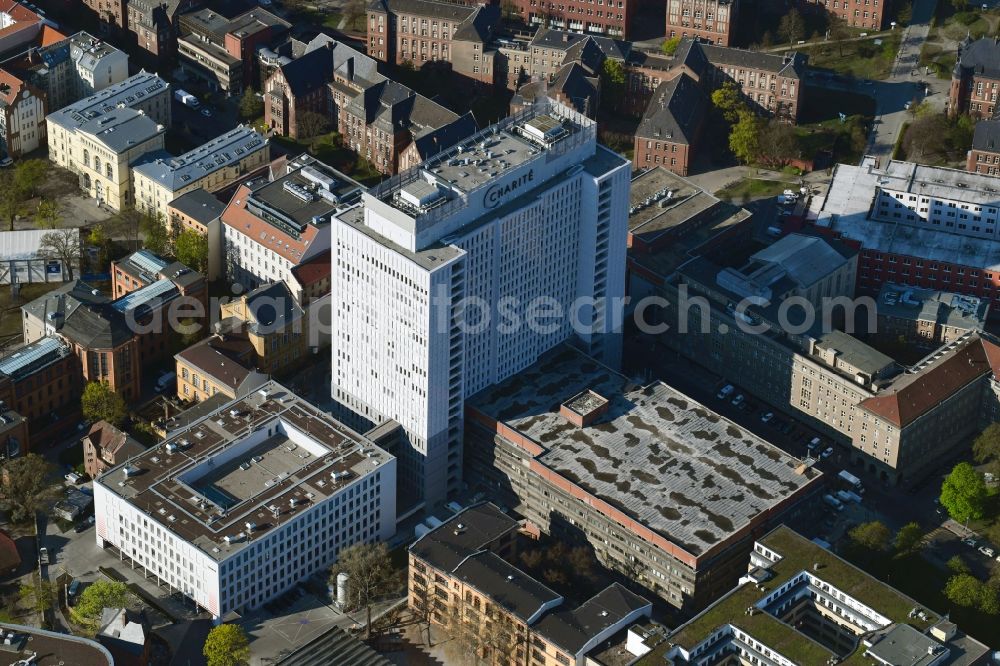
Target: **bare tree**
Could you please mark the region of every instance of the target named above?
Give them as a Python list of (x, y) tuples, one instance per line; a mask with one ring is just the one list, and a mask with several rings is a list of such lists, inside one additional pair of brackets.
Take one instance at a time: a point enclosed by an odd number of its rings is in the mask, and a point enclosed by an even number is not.
[(506, 615), (488, 603), (481, 613), (470, 607), (462, 608), (454, 607), (448, 617), (448, 633), (452, 640), (447, 647), (450, 658), (457, 663), (478, 665), (483, 664), (507, 664), (517, 651), (525, 648), (525, 639), (514, 622)]
[(76, 228), (69, 228), (45, 233), (42, 237), (39, 246), (39, 252), (59, 259), (63, 265), (63, 270), (67, 272), (69, 280), (74, 280), (74, 264), (80, 262), (81, 254), (80, 231)]
[(367, 635), (371, 636), (371, 605), (383, 595), (399, 588), (401, 584), (401, 578), (392, 567), (388, 547), (384, 542), (373, 544), (359, 543), (344, 549), (339, 553), (337, 562), (331, 569), (330, 575), (331, 583), (335, 582), (339, 573), (348, 574), (348, 600), (350, 609), (365, 609), (367, 613)]
[(312, 139), (328, 131), (330, 126), (330, 119), (319, 113), (308, 111), (302, 114), (298, 119), (297, 126), (297, 134), (299, 139)]

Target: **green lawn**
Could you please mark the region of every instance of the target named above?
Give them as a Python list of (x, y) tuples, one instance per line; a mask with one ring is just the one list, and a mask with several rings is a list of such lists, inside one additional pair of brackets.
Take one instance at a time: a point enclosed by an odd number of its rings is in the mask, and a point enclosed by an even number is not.
[(816, 46), (805, 46), (798, 49), (809, 56), (809, 65), (815, 68), (826, 69), (853, 77), (879, 80), (888, 78), (900, 43), (900, 32), (895, 32), (880, 37), (882, 44), (877, 46), (874, 39), (838, 44), (824, 44)]
[(304, 151), (314, 156), (321, 161), (339, 170), (364, 185), (369, 186), (376, 184), (383, 179), (383, 175), (379, 172), (366, 160), (344, 146), (341, 142), (339, 133), (330, 132), (310, 140), (296, 140), (288, 137), (274, 136), (271, 140), (283, 146), (291, 152)]
[(760, 198), (765, 198), (778, 195), (790, 186), (789, 182), (752, 178), (745, 178), (735, 184), (730, 185), (715, 192), (715, 196), (724, 200), (736, 202)]

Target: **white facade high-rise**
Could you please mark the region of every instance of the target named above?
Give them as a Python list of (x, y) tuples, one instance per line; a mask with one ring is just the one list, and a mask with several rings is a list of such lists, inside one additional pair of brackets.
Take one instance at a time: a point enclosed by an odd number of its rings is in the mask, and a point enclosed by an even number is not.
[(432, 504), (458, 488), (461, 480), (464, 399), (532, 364), (543, 352), (571, 338), (583, 349), (613, 367), (620, 362), (621, 334), (619, 317), (624, 284), (630, 169), (628, 161), (597, 144), (595, 122), (554, 101), (544, 100), (531, 109), (504, 120), (363, 195), (363, 205), (332, 219), (332, 394), (336, 400), (375, 423), (396, 420), (406, 432), (406, 442), (398, 452), (403, 490)]

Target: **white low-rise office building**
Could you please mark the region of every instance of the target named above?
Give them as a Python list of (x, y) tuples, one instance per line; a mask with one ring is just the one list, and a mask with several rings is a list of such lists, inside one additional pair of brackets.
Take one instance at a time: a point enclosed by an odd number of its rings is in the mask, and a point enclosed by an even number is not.
[(217, 619), (232, 611), (256, 608), (334, 563), (341, 549), (357, 543), (389, 539), (395, 531), (395, 458), (273, 381), (253, 394), (224, 404), (166, 440), (99, 476), (94, 484), (97, 545), (113, 549), (126, 561), (187, 596)]
[(596, 143), (596, 123), (562, 104), (547, 100), (506, 119), (364, 194), (363, 205), (332, 218), (332, 396), (340, 403), (376, 424), (394, 420), (406, 431), (405, 443), (397, 449), (405, 493), (434, 504), (461, 484), (464, 399), (532, 365), (542, 353), (569, 339), (611, 367), (620, 363), (621, 331), (612, 311), (624, 293), (630, 167), (627, 161)]

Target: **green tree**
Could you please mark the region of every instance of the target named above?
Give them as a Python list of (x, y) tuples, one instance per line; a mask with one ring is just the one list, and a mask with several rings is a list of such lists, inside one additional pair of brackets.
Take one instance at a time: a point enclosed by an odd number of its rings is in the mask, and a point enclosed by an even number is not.
[(735, 157), (741, 162), (748, 165), (755, 161), (759, 154), (761, 122), (759, 118), (750, 111), (744, 110), (739, 113), (737, 122), (732, 126), (729, 137), (729, 146)]
[(853, 543), (868, 550), (876, 552), (883, 552), (888, 550), (892, 536), (891, 532), (885, 524), (879, 521), (873, 521), (857, 525), (849, 531), (849, 537)]
[(981, 464), (989, 464), (991, 473), (1000, 474), (1000, 423), (992, 423), (983, 430), (975, 439), (972, 446), (973, 454), (975, 462)]
[(946, 598), (954, 604), (961, 607), (974, 607), (979, 605), (982, 595), (982, 583), (972, 575), (963, 573), (953, 576), (948, 580), (944, 591)]
[(897, 533), (894, 542), (894, 547), (899, 554), (907, 554), (913, 552), (921, 541), (923, 537), (924, 533), (919, 524), (915, 522), (910, 522), (902, 527)]
[(626, 74), (622, 62), (615, 59), (608, 58), (603, 63), (600, 75), (601, 83), (601, 97), (602, 105), (607, 110), (616, 109), (623, 95), (625, 88)]
[(155, 213), (151, 213), (141, 217), (141, 230), (144, 236), (144, 244), (145, 248), (158, 255), (164, 255), (170, 253), (169, 242), (169, 233), (165, 224), (161, 216)]
[(3, 465), (0, 477), (0, 508), (10, 513), (11, 520), (18, 522), (30, 520), (58, 495), (58, 488), (52, 483), (53, 467), (42, 457), (33, 453), (8, 459)]
[(990, 615), (996, 615), (1000, 614), (1000, 581), (992, 579), (981, 587), (980, 596), (978, 607), (980, 611)]
[(28, 198), (34, 197), (37, 193), (37, 189), (45, 182), (49, 174), (50, 163), (46, 160), (40, 159), (30, 159), (22, 161), (15, 167), (13, 176), (14, 184), (26, 193)]
[(81, 400), (82, 413), (86, 419), (94, 421), (102, 420), (119, 427), (126, 419), (127, 411), (124, 399), (117, 393), (112, 390), (107, 382), (90, 382), (84, 389)]
[(88, 235), (87, 240), (88, 244), (97, 249), (97, 253), (96, 266), (90, 266), (92, 272), (102, 272), (107, 269), (111, 257), (112, 241), (103, 223), (99, 223), (94, 225)]
[(950, 571), (955, 574), (968, 574), (972, 572), (964, 560), (960, 555), (955, 555), (947, 561), (946, 565), (949, 570)]
[(33, 574), (31, 583), (22, 583), (18, 590), (18, 595), (21, 600), (29, 604), (32, 609), (40, 613), (44, 613), (49, 610), (54, 606), (55, 589), (53, 585), (50, 581), (41, 579), (39, 574)]
[(748, 109), (738, 87), (733, 81), (725, 81), (721, 86), (712, 92), (711, 97), (712, 104), (721, 112), (723, 116), (728, 122), (733, 123), (739, 119), (739, 113)]
[(29, 199), (28, 193), (16, 183), (14, 173), (9, 170), (2, 170), (0, 174), (0, 217), (7, 221), (9, 230), (13, 232), (15, 220), (24, 213), (25, 202)]
[(77, 228), (64, 229), (46, 232), (39, 240), (38, 253), (60, 260), (70, 281), (74, 279), (74, 266), (79, 265), (81, 258), (80, 233)]
[(240, 626), (233, 624), (221, 624), (211, 629), (206, 638), (203, 650), (208, 666), (245, 666), (249, 663), (250, 655), (249, 640), (245, 632)]
[(951, 0), (951, 4), (956, 12), (963, 12), (968, 10), (969, 6), (969, 0)]
[(954, 520), (961, 522), (978, 519), (984, 517), (985, 505), (988, 494), (984, 479), (969, 463), (964, 462), (956, 465), (943, 482), (940, 498), (940, 502)]
[(61, 217), (58, 202), (47, 199), (42, 199), (38, 205), (35, 219), (40, 227), (53, 229), (58, 227)]
[(245, 89), (239, 103), (239, 114), (242, 119), (251, 121), (256, 119), (263, 115), (264, 111), (264, 106), (263, 101), (257, 96), (257, 92), (252, 86)]
[(675, 36), (664, 41), (661, 45), (661, 51), (666, 55), (672, 56), (676, 52), (681, 40), (681, 36)]
[(778, 28), (778, 35), (787, 42), (793, 43), (803, 39), (805, 32), (805, 23), (801, 14), (798, 10), (793, 8), (782, 16)]
[(87, 586), (79, 596), (73, 608), (74, 614), (81, 618), (88, 620), (95, 620), (99, 619), (104, 608), (122, 608), (127, 606), (129, 602), (129, 591), (126, 584), (118, 581), (99, 580)]
[(341, 550), (336, 564), (331, 568), (330, 581), (335, 583), (337, 575), (343, 572), (349, 576), (349, 610), (365, 609), (367, 613), (367, 634), (371, 632), (371, 605), (383, 594), (390, 591), (399, 585), (400, 579), (397, 573), (392, 567), (388, 547), (383, 541), (375, 544), (359, 543)]
[(175, 242), (175, 255), (178, 261), (197, 271), (204, 273), (208, 270), (208, 241), (206, 236), (192, 229), (185, 229), (179, 233)]

